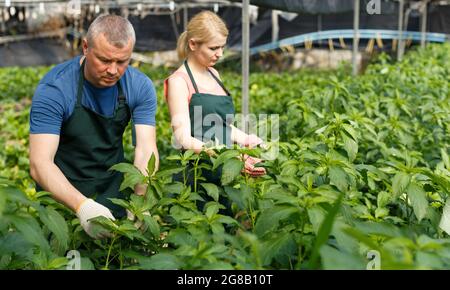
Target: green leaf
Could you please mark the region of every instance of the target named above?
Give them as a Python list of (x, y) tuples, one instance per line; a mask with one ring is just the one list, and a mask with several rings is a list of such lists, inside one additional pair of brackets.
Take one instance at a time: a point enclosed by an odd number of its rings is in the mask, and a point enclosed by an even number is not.
[(314, 206), (307, 209), (309, 219), (312, 225), (314, 233), (317, 235), (319, 231), (320, 227), (320, 226), (323, 222), (326, 216), (326, 212), (321, 206), (317, 205)]
[(269, 265), (274, 258), (278, 260), (283, 260), (292, 256), (293, 256), (296, 250), (296, 244), (291, 233), (289, 232), (284, 232), (271, 237), (268, 241), (263, 242), (262, 246), (261, 253), (263, 257), (263, 265)]
[(100, 236), (105, 234), (106, 233), (117, 232), (115, 231), (119, 230), (119, 226), (114, 223), (115, 222), (106, 217), (102, 216), (98, 216), (87, 220), (92, 222), (91, 223), (91, 231), (94, 236)]
[(176, 174), (184, 170), (184, 167), (179, 167), (181, 168), (174, 168), (162, 170), (158, 170), (155, 174), (155, 177), (158, 178), (168, 177), (172, 177), (172, 175)]
[(175, 245), (179, 247), (182, 246), (188, 246), (195, 247), (196, 243), (196, 242), (195, 238), (185, 229), (177, 228), (170, 231), (165, 241), (169, 243), (173, 243)]
[(1, 220), (4, 210), (5, 210), (7, 201), (6, 196), (0, 193), (0, 218)]
[(330, 183), (334, 185), (342, 192), (346, 192), (348, 187), (347, 176), (347, 175), (344, 170), (340, 167), (336, 166), (330, 166), (328, 174), (330, 179)]
[(230, 186), (224, 186), (224, 190), (229, 198), (237, 205), (239, 209), (244, 210), (246, 209), (246, 202), (239, 189), (234, 188)]
[(237, 176), (239, 176), (243, 167), (243, 162), (239, 160), (232, 158), (234, 159), (228, 159), (225, 163), (222, 169), (222, 173), (221, 180), (222, 185), (227, 185), (233, 181)]
[(18, 189), (14, 187), (4, 187), (0, 186), (0, 195), (2, 195), (6, 196), (6, 199), (12, 202), (16, 202), (24, 206), (30, 206), (35, 208), (39, 208), (39, 203), (31, 201), (26, 195), (25, 193)]
[(46, 269), (59, 269), (67, 265), (68, 263), (68, 259), (64, 257), (57, 257), (59, 258), (52, 259), (47, 265)]
[(447, 198), (446, 202), (443, 209), (441, 218), (439, 223), (439, 227), (446, 232), (446, 233), (450, 235), (450, 198)]
[(428, 207), (429, 205), (428, 201), (426, 197), (426, 193), (421, 186), (415, 183), (416, 182), (411, 182), (408, 187), (407, 189), (408, 197), (409, 197), (416, 216), (419, 222), (426, 216)]
[(208, 219), (211, 220), (212, 217), (218, 213), (219, 209), (219, 204), (216, 202), (210, 202), (205, 205), (206, 211), (205, 209), (205, 214)]
[(217, 186), (215, 184), (211, 183), (201, 183), (201, 184), (206, 191), (207, 195), (211, 197), (217, 202), (219, 198), (219, 190)]
[(162, 253), (161, 253), (150, 257), (151, 258), (145, 257), (140, 257), (138, 258), (139, 264), (140, 269), (149, 270), (176, 270), (180, 268), (182, 264), (180, 260), (175, 256), (170, 254)]
[(450, 159), (446, 151), (446, 149), (442, 148), (441, 149), (441, 153), (442, 159), (446, 168), (450, 171)]
[(367, 263), (368, 262), (360, 257), (353, 254), (341, 251), (327, 245), (323, 245), (320, 250), (320, 254), (322, 261), (323, 269), (328, 270), (364, 270)]
[(290, 184), (295, 186), (299, 189), (305, 189), (304, 185), (301, 182), (297, 177), (291, 176), (279, 175), (281, 176), (277, 176), (277, 182), (287, 184), (289, 185)]
[(268, 232), (274, 230), (278, 226), (279, 222), (289, 217), (294, 214), (299, 212), (299, 209), (295, 207), (287, 205), (278, 205), (263, 211), (258, 218), (256, 222), (255, 228), (255, 232), (257, 236), (261, 238)]
[(237, 226), (238, 222), (236, 220), (229, 216), (219, 215), (217, 216), (219, 216), (216, 221), (221, 223), (224, 224), (236, 224)]
[(95, 270), (95, 267), (91, 260), (87, 257), (82, 257), (80, 258), (81, 270)]
[(357, 134), (353, 127), (351, 125), (347, 124), (342, 124), (343, 129), (344, 127), (345, 132), (347, 132), (351, 137), (354, 141), (357, 141)]
[(142, 174), (138, 168), (132, 164), (128, 163), (119, 163), (114, 165), (108, 170), (113, 170), (118, 171), (123, 173), (127, 173), (133, 175), (140, 175)]
[(350, 162), (352, 162), (355, 160), (358, 150), (358, 144), (356, 141), (349, 137), (343, 132), (341, 132), (341, 135), (343, 139), (344, 143), (344, 148), (346, 151)]
[(182, 207), (178, 205), (177, 205), (170, 207), (170, 216), (174, 218), (178, 223), (182, 221), (191, 219), (193, 217), (197, 215), (193, 212)]
[(145, 176), (140, 173), (138, 174), (126, 174), (124, 175), (124, 179), (119, 189), (119, 191), (122, 191), (127, 188), (134, 190), (135, 185), (143, 183), (145, 179)]
[(66, 251), (68, 246), (69, 240), (68, 226), (64, 218), (55, 210), (51, 208), (47, 207), (48, 208), (41, 208), (40, 213), (40, 218), (43, 223), (48, 227), (50, 231), (54, 233), (62, 249), (62, 250)]
[(327, 242), (332, 229), (335, 218), (340, 209), (342, 200), (345, 194), (341, 193), (338, 199), (329, 211), (319, 229), (311, 256), (310, 262), (313, 269), (317, 267), (317, 261), (321, 247)]
[(131, 208), (128, 202), (122, 199), (112, 198), (108, 198), (112, 203), (120, 206), (126, 209), (127, 209), (131, 210), (129, 209)]
[(389, 204), (391, 200), (391, 196), (388, 192), (384, 191), (382, 191), (378, 194), (377, 199), (377, 206), (381, 208), (382, 207), (384, 207)]
[(360, 231), (366, 235), (378, 235), (386, 237), (395, 237), (400, 236), (402, 235), (400, 229), (395, 226), (392, 224), (385, 222), (373, 222), (369, 221), (365, 222), (359, 222), (355, 221), (354, 226), (353, 228), (359, 231)]
[(407, 174), (403, 172), (398, 172), (394, 177), (392, 181), (392, 187), (393, 193), (395, 198), (397, 198), (403, 193), (404, 193), (410, 182), (411, 177)]
[(431, 253), (422, 251), (418, 251), (416, 255), (416, 265), (422, 269), (424, 268), (427, 269), (445, 269), (442, 258), (438, 255), (434, 253)]
[(27, 258), (32, 252), (32, 248), (33, 246), (30, 242), (26, 240), (23, 234), (15, 231), (5, 233), (5, 235), (0, 236), (0, 257), (6, 255), (13, 253), (18, 256), (23, 258)]
[(190, 160), (192, 156), (193, 156), (195, 152), (194, 151), (190, 149), (190, 150), (185, 151), (185, 153), (183, 155), (182, 159), (185, 160)]
[(211, 169), (215, 170), (215, 169), (226, 161), (232, 158), (234, 158), (240, 155), (239, 151), (235, 150), (229, 150), (225, 151), (216, 158), (213, 162), (213, 168)]
[(154, 153), (152, 151), (152, 153), (147, 165), (147, 170), (148, 176), (152, 176), (156, 168), (155, 169), (156, 163), (156, 158)]
[(159, 238), (160, 236), (160, 229), (159, 225), (155, 219), (151, 216), (145, 215), (143, 215), (143, 219), (146, 226), (147, 226), (151, 233), (155, 238)]
[(375, 217), (378, 218), (383, 218), (389, 215), (389, 210), (386, 208), (382, 207), (378, 207), (377, 209), (376, 207), (375, 213)]
[(27, 217), (13, 216), (8, 216), (9, 219), (17, 229), (21, 233), (22, 233), (25, 239), (29, 242), (33, 244), (38, 246), (45, 251), (49, 251), (50, 247), (45, 237), (43, 232), (38, 223), (35, 219), (30, 217), (26, 218)]

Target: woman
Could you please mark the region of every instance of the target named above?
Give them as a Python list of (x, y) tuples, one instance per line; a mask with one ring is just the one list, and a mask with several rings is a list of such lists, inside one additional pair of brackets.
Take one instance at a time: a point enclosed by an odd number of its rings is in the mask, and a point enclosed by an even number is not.
[[(185, 61), (164, 83), (164, 92), (169, 108), (174, 135), (177, 142), (184, 150), (192, 149), (194, 152), (198, 153), (205, 149), (205, 143), (211, 141), (222, 144), (229, 145), (234, 142), (244, 146), (253, 147), (262, 143), (261, 139), (254, 135), (249, 135), (238, 129), (231, 124), (234, 113), (234, 107), (231, 96), (222, 83), (218, 72), (212, 68), (222, 56), (228, 34), (228, 30), (222, 19), (210, 11), (204, 11), (192, 17), (187, 26), (187, 30), (180, 35), (177, 46), (177, 51), (180, 59)], [(249, 157), (245, 160), (244, 170), (253, 177), (257, 177), (266, 174), (265, 168), (253, 166), (260, 161), (260, 159)], [(204, 172), (203, 176), (210, 182), (220, 184), (220, 172)]]

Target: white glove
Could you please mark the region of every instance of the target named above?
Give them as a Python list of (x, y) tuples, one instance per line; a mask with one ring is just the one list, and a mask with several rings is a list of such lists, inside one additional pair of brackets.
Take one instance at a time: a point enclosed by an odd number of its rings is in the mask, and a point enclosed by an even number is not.
[(95, 239), (106, 238), (104, 237), (109, 237), (112, 235), (108, 232), (93, 233), (93, 226), (89, 220), (99, 216), (103, 216), (112, 220), (115, 220), (110, 210), (104, 206), (98, 203), (91, 199), (86, 199), (80, 206), (76, 213), (76, 214), (80, 221), (81, 225), (87, 234), (91, 237)]
[(447, 200), (445, 206), (444, 205), (442, 216), (439, 225), (440, 228), (450, 235), (450, 198), (448, 199)]

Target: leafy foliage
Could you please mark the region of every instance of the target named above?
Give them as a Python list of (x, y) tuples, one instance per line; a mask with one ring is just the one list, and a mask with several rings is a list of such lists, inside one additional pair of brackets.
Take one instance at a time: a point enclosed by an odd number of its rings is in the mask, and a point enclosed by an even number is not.
[[(260, 149), (249, 152), (243, 148), (216, 149), (217, 157), (187, 151), (180, 153), (172, 148), (168, 112), (162, 96), (162, 80), (170, 73), (166, 70), (142, 67), (158, 88), (159, 103), (157, 133), (162, 167), (154, 173), (155, 159), (150, 160), (146, 176), (131, 164), (117, 164), (111, 169), (126, 173), (121, 189), (132, 188), (139, 182), (148, 185), (145, 196), (132, 195), (125, 200), (112, 200), (135, 215), (135, 220), (124, 219), (113, 221), (98, 217), (95, 222), (112, 233), (112, 238), (93, 242), (83, 231), (72, 213), (49, 197), (48, 193), (35, 191), (28, 173), (28, 110), (32, 91), (37, 81), (13, 79), (23, 84), (3, 90), (0, 106), (0, 147), (0, 202), (0, 269), (62, 269), (69, 262), (65, 255), (69, 249), (80, 250), (84, 267), (102, 269), (366, 269), (367, 253), (372, 250), (380, 252), (382, 269), (444, 269), (450, 266), (450, 239), (438, 226), (443, 207), (450, 191), (450, 44), (428, 46), (411, 53), (398, 63), (392, 63), (387, 55), (382, 55), (366, 69), (365, 74), (354, 79), (345, 68), (334, 72), (256, 73), (251, 76), (251, 112), (280, 115), (280, 142), (277, 158), (263, 162), (269, 174), (256, 180), (242, 173), (242, 155), (264, 156), (266, 152)], [(240, 78), (229, 71), (222, 76), (234, 96), (239, 111)], [(221, 185), (206, 182), (202, 174), (205, 169), (222, 167)], [(174, 173), (194, 175), (194, 186), (171, 180)], [(125, 148), (127, 160), (132, 160), (131, 129), (127, 128)], [(220, 201), (225, 198), (231, 201), (232, 215), (224, 215), (225, 206)], [(24, 70), (23, 76), (35, 73)]]

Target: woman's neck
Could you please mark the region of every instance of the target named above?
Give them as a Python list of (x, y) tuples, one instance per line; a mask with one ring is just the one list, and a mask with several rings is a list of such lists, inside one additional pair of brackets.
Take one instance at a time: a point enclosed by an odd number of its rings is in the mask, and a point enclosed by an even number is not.
[(208, 72), (208, 68), (204, 66), (197, 62), (194, 58), (189, 58), (188, 56), (187, 60), (189, 67), (192, 70), (190, 71), (196, 72), (196, 73), (201, 75), (203, 74), (207, 74)]

